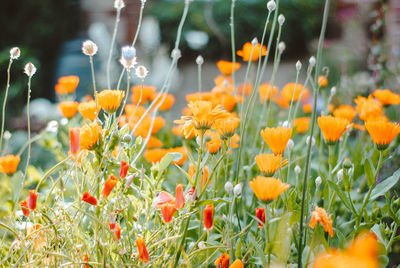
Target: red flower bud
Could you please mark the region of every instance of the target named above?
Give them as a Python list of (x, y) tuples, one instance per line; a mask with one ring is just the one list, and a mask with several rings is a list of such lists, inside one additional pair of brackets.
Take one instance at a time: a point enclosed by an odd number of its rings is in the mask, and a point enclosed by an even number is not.
[(204, 227), (207, 231), (208, 230), (212, 229), (213, 225), (213, 216), (214, 206), (211, 204), (208, 204), (204, 210)]
[(28, 201), (28, 205), (29, 209), (34, 210), (35, 210), (37, 202), (37, 198), (38, 194), (36, 191), (37, 190), (30, 190), (29, 195)]
[[(113, 222), (115, 223), (109, 223), (110, 230), (114, 233), (117, 239), (120, 240), (121, 230), (121, 226), (117, 223)], [(114, 239), (116, 242), (115, 238)]]
[(98, 203), (96, 198), (91, 195), (87, 192), (86, 191), (83, 195), (82, 200), (83, 201), (95, 206), (97, 206)]
[(256, 217), (257, 217), (259, 221), (258, 222), (258, 226), (261, 227), (265, 224), (265, 209), (263, 207), (259, 207), (257, 208), (256, 209)]
[(118, 181), (118, 180), (114, 175), (110, 175), (110, 176), (106, 181), (103, 188), (102, 193), (103, 198), (107, 198), (111, 192), (113, 188), (114, 188)]
[(177, 209), (181, 209), (184, 208), (185, 202), (185, 198), (183, 192), (183, 186), (182, 184), (178, 184), (177, 186), (176, 184), (175, 202), (175, 206)]
[(149, 254), (148, 252), (144, 241), (143, 238), (140, 237), (136, 239), (137, 248), (138, 248), (139, 257), (140, 261), (144, 262), (148, 262), (150, 258)]
[(120, 176), (121, 178), (125, 178), (127, 174), (129, 168), (129, 164), (126, 163), (128, 162), (122, 161), (121, 160), (120, 172)]
[(23, 213), (25, 217), (28, 217), (30, 213), (30, 210), (29, 210), (27, 201), (24, 200), (20, 202), (20, 205)]
[(166, 203), (162, 205), (161, 206), (161, 211), (163, 218), (164, 222), (166, 223), (170, 223), (172, 220), (174, 212), (175, 214), (176, 209), (174, 204), (172, 203)]
[(79, 128), (73, 128), (69, 130), (70, 145), (70, 149), (71, 153), (75, 154), (79, 152), (80, 148), (80, 133)]

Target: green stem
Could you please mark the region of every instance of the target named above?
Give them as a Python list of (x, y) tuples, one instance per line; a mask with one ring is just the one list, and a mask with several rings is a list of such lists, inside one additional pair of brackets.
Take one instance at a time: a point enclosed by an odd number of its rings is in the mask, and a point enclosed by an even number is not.
[(108, 89), (111, 89), (110, 74), (110, 68), (113, 51), (114, 46), (117, 32), (119, 23), (120, 21), (120, 17), (121, 9), (119, 8), (118, 7), (117, 11), (115, 23), (113, 31), (112, 39), (111, 41), (109, 53), (107, 63), (106, 69), (107, 73), (107, 81)]
[(237, 0), (233, 0), (231, 1), (230, 20), (231, 39), (232, 55), (232, 63), (233, 61), (232, 70), (232, 77), (233, 87), (235, 90), (235, 71), (234, 67), (236, 62), (236, 55), (235, 40), (234, 21), (234, 17), (235, 1)]
[(95, 79), (95, 74), (93, 60), (93, 56), (90, 55), (89, 57), (90, 61), (91, 71), (93, 87), (93, 90), (94, 96), (93, 96), (95, 100), (95, 118), (97, 118), (98, 114), (97, 115), (98, 108), (97, 108), (98, 106), (96, 92), (97, 94)]
[(10, 85), (10, 71), (13, 60), (14, 59), (10, 58), (7, 70), (7, 81), (5, 94), (3, 102), (2, 113), (1, 133), (0, 136), (0, 152), (1, 154), (2, 146), (3, 136), (4, 132), (5, 120), (5, 111), (8, 95), (8, 93)]

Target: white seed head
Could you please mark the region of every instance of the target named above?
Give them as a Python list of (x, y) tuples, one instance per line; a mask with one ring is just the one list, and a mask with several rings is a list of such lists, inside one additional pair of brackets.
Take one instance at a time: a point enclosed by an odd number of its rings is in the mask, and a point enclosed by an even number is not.
[(131, 58), (133, 59), (128, 59), (122, 56), (121, 57), (119, 61), (124, 68), (128, 69), (132, 69), (137, 64), (136, 57)]
[(87, 40), (83, 42), (82, 46), (82, 50), (83, 54), (87, 55), (88, 56), (93, 56), (97, 53), (98, 49), (97, 45), (92, 41), (91, 40)]
[(125, 4), (123, 0), (115, 0), (114, 3), (114, 8), (118, 10), (120, 10), (125, 7)]
[(322, 178), (319, 176), (315, 179), (315, 183), (318, 188), (320, 186), (322, 182)]
[(46, 127), (46, 131), (55, 133), (56, 131), (57, 133), (58, 127), (58, 122), (54, 120), (53, 120), (49, 122), (48, 123)]
[(302, 67), (302, 64), (299, 60), (297, 61), (295, 67), (296, 65), (296, 70), (299, 71), (300, 71)]
[(206, 247), (205, 242), (204, 241), (200, 241), (198, 244), (198, 248), (201, 249), (205, 249)]
[(235, 186), (233, 190), (235, 196), (239, 196), (241, 194), (242, 190), (242, 183), (240, 183), (236, 185)]
[(36, 72), (37, 69), (36, 68), (33, 63), (29, 62), (25, 65), (24, 70), (24, 72), (28, 77), (32, 77)]
[(279, 53), (283, 53), (283, 52), (286, 48), (286, 46), (284, 42), (280, 42), (278, 45), (278, 47)]
[(287, 120), (282, 123), (282, 127), (287, 128), (289, 128), (289, 123)]
[(270, 12), (274, 11), (276, 8), (276, 4), (274, 0), (270, 0), (267, 4), (267, 7)]
[(204, 59), (200, 54), (196, 59), (196, 64), (201, 65), (204, 63)]
[(298, 165), (296, 165), (294, 169), (295, 174), (298, 175), (300, 174), (301, 170), (300, 166)]
[(330, 94), (332, 97), (336, 95), (336, 87), (332, 87), (330, 93)]
[(281, 27), (284, 23), (285, 21), (285, 18), (283, 14), (280, 14), (278, 17), (278, 22)]
[(313, 56), (311, 56), (309, 60), (309, 63), (311, 67), (314, 67), (316, 63), (316, 58)]
[(14, 47), (10, 49), (10, 58), (13, 59), (18, 59), (20, 55), (20, 49), (18, 47)]
[(226, 182), (224, 187), (225, 191), (229, 194), (232, 192), (233, 188), (233, 184), (229, 181), (227, 182)]
[(289, 140), (286, 147), (287, 149), (287, 150), (291, 151), (294, 147), (294, 141), (291, 139), (289, 139)]
[(171, 53), (171, 57), (176, 60), (180, 58), (182, 55), (181, 56), (181, 51), (179, 49), (175, 48), (176, 49), (173, 49)]
[(142, 65), (141, 65), (137, 67), (135, 72), (137, 77), (141, 79), (143, 79), (147, 76), (148, 72), (148, 70)]
[(258, 42), (258, 39), (256, 37), (252, 39), (254, 40), (251, 41), (251, 43), (253, 47), (257, 46)]
[(4, 133), (4, 136), (3, 136), (5, 140), (9, 140), (12, 136), (12, 135), (7, 129)]
[(338, 182), (339, 182), (343, 180), (343, 169), (341, 169), (337, 172), (337, 176)]
[[(310, 136), (307, 136), (306, 140), (306, 144), (309, 145), (310, 141)], [(314, 146), (315, 144), (315, 139), (316, 138), (312, 137), (312, 141), (311, 146)]]

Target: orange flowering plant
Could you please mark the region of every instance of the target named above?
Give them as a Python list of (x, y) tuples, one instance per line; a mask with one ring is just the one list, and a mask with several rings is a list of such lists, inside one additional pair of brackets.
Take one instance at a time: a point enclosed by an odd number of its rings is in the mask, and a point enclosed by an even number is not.
[[(92, 94), (80, 100), (76, 98), (82, 80), (76, 75), (61, 76), (55, 87), (60, 118), (31, 137), (29, 105), (29, 94), (36, 70), (32, 63), (26, 65), (25, 72), (28, 78), (27, 121), (27, 143), (17, 149), (2, 125), (0, 143), (0, 205), (1, 266), (109, 267), (383, 267), (396, 260), (389, 257), (398, 254), (400, 203), (398, 185), (400, 174), (398, 91), (387, 81), (368, 94), (349, 96), (351, 89), (335, 81), (322, 64), (321, 52), (330, 4), (327, 0), (316, 57), (311, 56), (305, 69), (300, 61), (293, 67), (294, 77), (287, 72), (283, 83), (277, 83), (280, 59), (285, 50), (280, 34), (284, 29), (285, 16), (277, 13), (275, 0), (269, 0), (265, 8), (266, 18), (263, 35), (237, 48), (233, 40), (231, 58), (216, 61), (217, 77), (201, 77), (203, 58), (197, 57), (199, 82), (183, 101), (170, 88), (173, 77), (169, 71), (162, 86), (153, 86), (147, 76), (149, 71), (142, 64), (133, 44), (122, 48), (119, 60), (121, 73), (113, 84), (108, 69), (106, 86), (96, 79), (93, 62), (99, 47), (89, 39), (81, 45), (92, 71)], [(55, 160), (43, 169), (36, 165), (37, 159), (31, 158), (31, 146), (43, 149)], [(178, 39), (171, 52), (170, 70), (176, 70), (181, 53)], [(186, 1), (181, 23), (185, 22), (191, 1)], [(117, 0), (114, 5), (119, 13), (124, 6), (124, 0)], [(17, 59), (14, 47), (10, 55), (10, 64)], [(208, 88), (202, 87), (204, 78), (213, 85)], [(111, 44), (109, 60), (116, 61)], [(182, 113), (176, 111), (176, 104), (184, 104)], [(270, 63), (273, 70), (270, 77), (265, 77)], [(233, 39), (235, 23), (231, 21)], [(245, 76), (234, 76), (240, 71)], [(7, 93), (2, 105), (7, 104)], [(176, 37), (181, 36), (181, 26)]]

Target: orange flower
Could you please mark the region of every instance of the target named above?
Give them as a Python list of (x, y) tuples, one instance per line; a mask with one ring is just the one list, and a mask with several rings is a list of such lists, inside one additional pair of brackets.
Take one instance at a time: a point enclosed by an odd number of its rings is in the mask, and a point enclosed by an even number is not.
[(235, 107), (238, 101), (238, 97), (236, 95), (232, 95), (229, 93), (228, 93), (221, 96), (220, 102), (225, 109), (229, 111), (232, 111)]
[(162, 141), (158, 139), (153, 136), (150, 136), (148, 141), (146, 145), (147, 148), (151, 148), (160, 147), (164, 144), (161, 142)]
[(352, 121), (357, 114), (357, 112), (353, 106), (349, 105), (340, 105), (338, 108), (333, 111), (333, 114), (335, 117), (347, 119), (350, 123)]
[(75, 154), (79, 152), (80, 148), (80, 143), (79, 138), (80, 134), (79, 133), (79, 129), (77, 128), (71, 128), (69, 132), (70, 144), (70, 152), (73, 154)]
[(388, 106), (389, 105), (395, 105), (400, 104), (400, 95), (392, 92), (390, 89), (376, 89), (373, 93), (374, 97), (380, 101), (382, 105)]
[(290, 103), (292, 100), (293, 97), (293, 102), (295, 102), (299, 100), (301, 92), (303, 91), (302, 96), (302, 100), (306, 99), (309, 93), (308, 90), (308, 88), (303, 88), (305, 87), (301, 84), (291, 83), (287, 83), (282, 89), (281, 93), (283, 98)]
[(319, 126), (326, 141), (328, 145), (332, 145), (336, 143), (342, 135), (344, 133), (352, 127), (352, 124), (349, 125), (349, 121), (347, 119), (339, 118), (331, 116), (320, 116), (317, 120)]
[(144, 154), (144, 156), (146, 160), (154, 164), (160, 161), (167, 153), (172, 152), (178, 152), (182, 154), (182, 158), (180, 160), (173, 162), (174, 164), (183, 165), (187, 158), (187, 154), (186, 149), (185, 147), (174, 147), (176, 148), (167, 149), (161, 148), (151, 149), (147, 150)]
[(148, 86), (144, 85), (145, 86), (140, 85), (136, 85), (131, 88), (132, 92), (131, 99), (132, 103), (137, 104), (143, 104), (148, 101), (152, 101), (156, 88), (152, 86)]
[(181, 159), (177, 161), (173, 161), (172, 164), (183, 165), (187, 158), (187, 152), (185, 147), (183, 146), (179, 146), (181, 147), (176, 147), (168, 149), (168, 152), (173, 153), (175, 153), (176, 152), (181, 154), (182, 156), (182, 158)]
[(166, 204), (161, 205), (161, 211), (164, 223), (170, 223), (172, 220), (174, 212), (175, 214), (176, 209), (175, 204), (168, 203), (164, 203)]
[(161, 206), (168, 203), (173, 205), (175, 204), (175, 200), (173, 196), (169, 193), (165, 191), (160, 191), (155, 199), (154, 198), (153, 205), (159, 207), (157, 208), (161, 208)]
[(257, 176), (257, 178), (255, 178), (251, 181), (249, 183), (250, 186), (257, 198), (265, 202), (270, 202), (277, 198), (280, 194), (287, 190), (290, 186), (289, 184), (283, 183), (282, 183), (280, 179), (277, 179), (273, 177), (269, 177)]
[(310, 123), (310, 118), (308, 117), (300, 117), (295, 119), (294, 122), (293, 126), (296, 132), (300, 134), (303, 133), (304, 133), (308, 130)]
[[(161, 93), (161, 94), (155, 103), (153, 107), (155, 108), (162, 100), (162, 102), (157, 110), (161, 111), (166, 111), (168, 110), (174, 105), (175, 101), (175, 97), (171, 94)], [(154, 101), (159, 94), (159, 93), (154, 92), (154, 93), (151, 98), (151, 101)]]
[(208, 204), (204, 209), (204, 216), (203, 214), (204, 222), (204, 227), (207, 231), (208, 230), (212, 229), (213, 225), (213, 216), (214, 206), (212, 204)]
[(281, 126), (280, 126), (276, 128), (270, 128), (268, 127), (263, 130), (261, 130), (261, 135), (262, 137), (269, 147), (274, 154), (283, 154), (284, 151), (286, 147), (287, 143), (291, 137), (292, 133), (292, 128), (285, 128)]
[(255, 161), (256, 161), (258, 167), (263, 174), (268, 177), (273, 176), (273, 175), (276, 171), (277, 170), (287, 164), (288, 160), (286, 158), (283, 162), (282, 159), (282, 155), (264, 154), (260, 154), (255, 157)]
[(62, 115), (67, 118), (71, 118), (75, 116), (78, 110), (78, 107), (79, 103), (74, 101), (63, 101), (65, 102), (61, 102), (58, 104), (58, 108)]
[(400, 127), (399, 123), (386, 122), (382, 121), (369, 121), (365, 123), (365, 126), (373, 141), (376, 145), (379, 151), (380, 150), (385, 150), (393, 140), (400, 132)]
[(229, 255), (225, 253), (223, 254), (218, 258), (216, 260), (214, 263), (218, 268), (229, 268), (229, 264), (230, 260), (229, 259)]
[(310, 104), (304, 104), (303, 107), (304, 114), (305, 112), (307, 114), (312, 112), (312, 105)]
[(260, 100), (263, 103), (266, 99), (267, 98), (269, 100), (278, 93), (279, 90), (277, 86), (272, 87), (269, 83), (264, 83), (260, 85), (258, 89)]
[(38, 194), (36, 190), (30, 190), (29, 193), (29, 197), (27, 202), (28, 204), (29, 209), (31, 210), (35, 210), (36, 208), (37, 202), (37, 198)]
[(319, 222), (324, 226), (324, 231), (329, 233), (330, 236), (333, 237), (332, 220), (330, 216), (329, 217), (324, 209), (317, 206), (312, 214), (312, 218), (309, 225), (310, 225), (311, 228), (314, 228), (316, 223)]
[(127, 174), (129, 167), (130, 167), (128, 163), (124, 161), (121, 161), (120, 170), (120, 176), (121, 178), (125, 178)]
[(235, 260), (229, 267), (230, 268), (243, 268), (244, 266), (241, 260), (239, 259)]
[(81, 200), (90, 204), (94, 206), (97, 206), (98, 202), (96, 198), (91, 195), (87, 192), (86, 191), (83, 195), (82, 199)]
[[(118, 241), (119, 239), (120, 241), (121, 231), (121, 227), (119, 223), (109, 223), (109, 226), (112, 233), (114, 234)], [(115, 238), (114, 239), (115, 241)]]
[(34, 249), (37, 251), (41, 249), (45, 246), (47, 240), (46, 237), (43, 226), (40, 224), (33, 224), (33, 225), (27, 228), (27, 231), (28, 239), (32, 239), (34, 244)]
[(259, 59), (260, 55), (260, 49), (261, 51), (261, 56), (265, 56), (267, 53), (266, 46), (264, 45), (261, 50), (261, 44), (257, 44), (253, 49), (253, 45), (249, 42), (247, 42), (243, 45), (242, 50), (237, 51), (237, 55), (242, 57), (243, 59), (243, 61), (247, 61), (251, 60), (252, 61), (256, 61)]
[(279, 107), (284, 109), (289, 107), (290, 105), (290, 103), (283, 97), (282, 97), (281, 93), (279, 93), (274, 96), (272, 96), (272, 99)]
[(237, 90), (240, 96), (244, 95), (243, 94), (243, 89), (244, 91), (245, 96), (248, 96), (252, 91), (252, 85), (250, 83), (246, 83), (246, 85), (242, 84), (239, 86)]
[[(204, 185), (208, 179), (209, 175), (209, 170), (208, 166), (204, 166), (201, 173), (201, 189), (205, 188), (204, 187)], [(194, 165), (191, 163), (190, 162), (188, 172), (189, 176), (193, 177), (195, 175), (196, 171)], [(208, 183), (211, 184), (211, 181)]]
[(71, 93), (75, 92), (76, 89), (79, 83), (79, 77), (77, 76), (72, 75), (70, 76), (65, 76), (61, 77), (58, 79), (58, 83), (55, 87), (55, 91), (59, 94), (62, 95)]
[(221, 140), (218, 134), (219, 133), (214, 132), (210, 132), (209, 135), (211, 138), (206, 144), (206, 146), (208, 150), (211, 154), (216, 154), (220, 148), (221, 148), (222, 144)]
[(138, 249), (139, 257), (140, 261), (147, 263), (150, 259), (149, 253), (148, 252), (144, 241), (143, 238), (139, 237), (136, 240), (136, 244)]
[(104, 187), (102, 191), (102, 194), (103, 198), (107, 198), (111, 192), (113, 188), (114, 188), (118, 181), (118, 180), (115, 176), (111, 174), (109, 178), (105, 181)]
[(328, 84), (328, 80), (325, 76), (321, 75), (318, 77), (318, 83), (320, 87), (326, 87)]
[(30, 213), (30, 211), (28, 207), (28, 204), (26, 200), (24, 200), (20, 202), (21, 209), (25, 217), (28, 217)]
[(93, 121), (96, 117), (97, 116), (101, 109), (100, 105), (97, 105), (97, 113), (96, 110), (96, 105), (95, 101), (91, 100), (93, 101), (83, 102), (78, 105), (78, 110), (82, 116), (86, 119)]
[(378, 255), (378, 242), (375, 234), (370, 232), (366, 232), (357, 236), (352, 243), (343, 250), (333, 250), (331, 249), (319, 255), (314, 261), (312, 267), (315, 268), (338, 268), (351, 267), (376, 268), (380, 267), (377, 257)]
[(233, 71), (237, 71), (241, 66), (241, 64), (239, 63), (232, 64), (234, 63), (232, 62), (221, 60), (217, 62), (217, 66), (221, 73), (222, 73), (225, 75), (231, 75)]
[(6, 155), (1, 157), (0, 158), (0, 172), (8, 174), (11, 174), (15, 172), (16, 171), (20, 161), (20, 157), (19, 156), (11, 155)]
[(115, 112), (119, 107), (123, 98), (124, 98), (125, 94), (125, 92), (121, 90), (116, 90), (106, 89), (97, 94), (96, 92), (96, 98), (98, 103), (106, 112), (111, 114)]
[(102, 128), (101, 127), (101, 126), (96, 123), (91, 123), (80, 128), (79, 133), (80, 133), (79, 137), (80, 143), (80, 148), (83, 149), (89, 149), (87, 150), (93, 149), (95, 145), (97, 145), (98, 142), (100, 138)]
[(259, 227), (262, 227), (265, 223), (265, 211), (264, 207), (257, 207), (256, 210), (256, 216), (259, 221), (257, 222)]
[(381, 103), (373, 98), (370, 94), (368, 98), (367, 98), (360, 96), (359, 96), (354, 100), (357, 105), (356, 108), (359, 114), (360, 119), (366, 121), (374, 120), (378, 118), (381, 118), (383, 114), (383, 111)]
[(223, 139), (228, 139), (234, 135), (235, 131), (235, 130), (238, 126), (240, 121), (240, 119), (234, 116), (230, 116), (230, 117), (222, 119), (216, 121), (214, 127), (215, 129), (221, 137)]
[(178, 184), (176, 185), (175, 200), (175, 207), (178, 209), (183, 209), (185, 204), (185, 199), (183, 191), (183, 186), (182, 184)]

